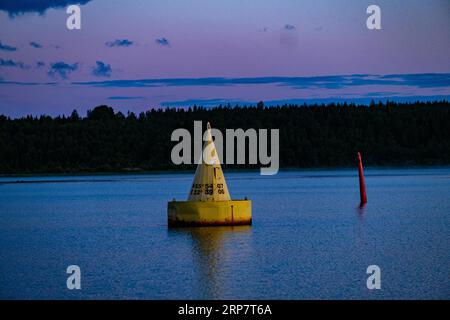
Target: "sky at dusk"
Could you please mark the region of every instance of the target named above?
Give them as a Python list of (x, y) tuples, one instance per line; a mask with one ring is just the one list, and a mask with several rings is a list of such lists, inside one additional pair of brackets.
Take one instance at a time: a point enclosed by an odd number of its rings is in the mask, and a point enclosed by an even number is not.
[[(428, 100), (450, 98), (450, 0), (411, 1), (311, 0), (300, 1), (288, 0), (189, 0), (141, 0), (25, 1), (1, 0), (0, 5), (0, 113), (13, 117), (44, 114), (54, 115), (69, 114), (75, 108), (82, 114), (99, 104), (107, 104), (122, 112), (131, 111), (137, 113), (156, 107), (185, 107), (195, 105), (213, 106), (221, 103), (252, 104), (261, 100), (268, 104), (344, 101), (367, 102), (371, 100)], [(81, 30), (68, 30), (66, 26), (66, 7), (73, 3), (81, 3)], [(366, 26), (366, 9), (371, 3), (381, 7), (381, 30), (369, 30)]]

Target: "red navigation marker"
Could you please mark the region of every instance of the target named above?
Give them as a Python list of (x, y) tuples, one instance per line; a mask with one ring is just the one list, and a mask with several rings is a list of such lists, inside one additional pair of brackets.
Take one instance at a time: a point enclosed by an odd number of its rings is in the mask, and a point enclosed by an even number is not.
[(358, 152), (358, 165), (359, 177), (360, 197), (360, 207), (363, 207), (367, 202), (366, 190), (365, 187), (363, 170), (362, 161), (360, 152)]

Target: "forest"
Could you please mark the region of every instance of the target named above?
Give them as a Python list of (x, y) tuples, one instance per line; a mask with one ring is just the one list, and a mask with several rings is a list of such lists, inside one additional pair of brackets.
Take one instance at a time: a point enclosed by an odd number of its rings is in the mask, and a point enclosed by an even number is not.
[[(124, 114), (104, 105), (89, 110), (85, 116), (80, 116), (75, 109), (70, 116), (29, 116), (13, 119), (0, 114), (0, 174), (90, 173), (97, 172), (133, 172), (179, 170), (195, 170), (195, 165), (174, 165), (171, 161), (171, 151), (176, 142), (171, 141), (172, 131), (178, 128), (185, 128), (192, 132), (194, 120), (202, 120), (204, 130), (208, 120), (213, 127), (223, 131), (227, 128), (279, 129), (280, 139), (280, 168), (350, 167), (355, 165), (356, 152), (361, 151), (365, 166), (401, 166), (450, 165), (450, 103), (446, 100), (431, 102), (399, 103), (394, 102), (378, 103), (373, 102), (368, 105), (346, 104), (327, 104), (266, 106), (261, 102), (254, 106), (240, 106), (222, 105), (212, 108), (203, 107), (154, 109), (137, 114), (130, 112)], [(225, 170), (260, 168), (260, 165), (224, 165)]]

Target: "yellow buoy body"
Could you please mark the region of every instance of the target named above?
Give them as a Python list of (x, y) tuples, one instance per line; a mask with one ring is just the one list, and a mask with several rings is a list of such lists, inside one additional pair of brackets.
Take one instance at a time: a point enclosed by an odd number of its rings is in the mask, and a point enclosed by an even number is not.
[(227, 201), (172, 201), (168, 203), (168, 222), (169, 226), (192, 226), (223, 225), (248, 225), (252, 223), (251, 204), (251, 200), (229, 200)]
[(168, 203), (168, 222), (169, 226), (195, 226), (218, 225), (246, 225), (251, 224), (252, 218), (251, 201), (246, 199), (244, 200), (231, 200), (227, 185), (221, 167), (219, 158), (212, 138), (210, 125), (208, 124), (202, 155), (197, 168), (190, 193), (187, 201), (172, 201)]

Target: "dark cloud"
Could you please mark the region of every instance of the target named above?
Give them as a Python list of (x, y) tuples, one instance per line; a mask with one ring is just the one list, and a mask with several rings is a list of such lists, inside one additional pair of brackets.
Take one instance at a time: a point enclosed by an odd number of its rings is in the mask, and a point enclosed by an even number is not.
[(106, 42), (105, 45), (109, 47), (128, 47), (134, 44), (134, 42), (130, 40), (126, 39), (117, 39), (113, 41)]
[(248, 104), (246, 105), (252, 104), (252, 102), (248, 102), (232, 99), (220, 99), (214, 98), (216, 99), (192, 99), (173, 101), (165, 101), (161, 102), (161, 106), (169, 107), (184, 106), (192, 106), (194, 105), (208, 107), (221, 105), (226, 105), (229, 103), (233, 105), (237, 105), (237, 104), (241, 105)]
[(440, 87), (450, 87), (450, 73), (427, 73), (425, 74), (393, 74), (378, 76), (380, 80), (385, 82), (389, 82), (388, 84), (408, 85), (412, 85), (423, 88)]
[(51, 63), (50, 66), (48, 73), (51, 77), (55, 77), (58, 75), (64, 79), (67, 79), (68, 75), (73, 72), (77, 70), (78, 70), (78, 63), (70, 64), (61, 61), (59, 62)]
[(59, 83), (55, 82), (28, 82), (10, 81), (0, 81), (0, 84), (5, 85), (25, 86), (55, 86)]
[(184, 86), (218, 86), (251, 85), (268, 84), (282, 86), (287, 86), (296, 89), (321, 88), (326, 89), (337, 89), (349, 87), (353, 87), (373, 85), (404, 86), (423, 88), (441, 88), (450, 87), (450, 73), (432, 73), (428, 74), (406, 74), (372, 75), (363, 74), (347, 75), (325, 76), (303, 77), (265, 77), (243, 78), (225, 78), (221, 77), (207, 78), (179, 78), (157, 79), (121, 80), (81, 82), (75, 82), (72, 84), (101, 87), (161, 87)]
[(111, 65), (105, 63), (101, 61), (96, 61), (96, 67), (95, 65), (92, 69), (92, 74), (96, 76), (105, 77), (109, 77), (111, 74), (112, 70)]
[(164, 38), (161, 38), (155, 39), (155, 42), (159, 45), (163, 46), (170, 47), (170, 43), (169, 40), (163, 37)]
[(290, 24), (286, 24), (284, 27), (285, 30), (292, 31), (296, 30), (296, 27), (295, 26)]
[(32, 41), (28, 44), (34, 48), (42, 48), (42, 45), (36, 42)]
[(43, 14), (47, 9), (52, 8), (64, 8), (72, 4), (84, 5), (92, 0), (0, 0), (0, 11), (6, 11), (10, 17), (13, 17), (27, 13), (35, 12), (41, 14)]
[(18, 48), (9, 45), (3, 44), (0, 40), (0, 50), (7, 51), (16, 51), (17, 49)]
[(0, 58), (0, 67), (10, 67), (24, 69), (28, 69), (29, 67), (30, 66), (26, 65), (22, 62), (15, 61), (11, 60), (7, 60)]

